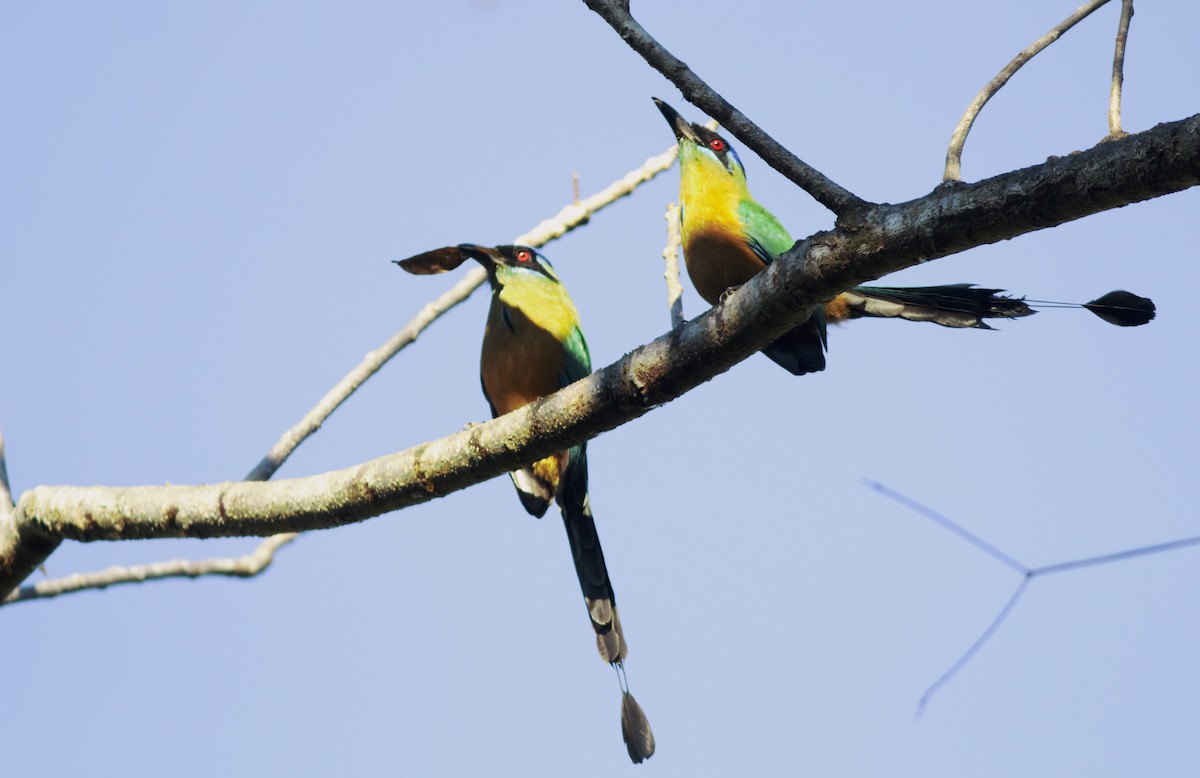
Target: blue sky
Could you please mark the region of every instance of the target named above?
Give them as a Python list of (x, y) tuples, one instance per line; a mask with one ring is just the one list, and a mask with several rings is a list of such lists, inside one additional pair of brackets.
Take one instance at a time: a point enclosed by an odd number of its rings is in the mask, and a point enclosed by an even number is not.
[[(1200, 195), (1192, 190), (941, 260), (888, 279), (899, 284), (974, 282), (1041, 299), (1082, 301), (1119, 287), (1154, 297), (1160, 314), (1147, 328), (1115, 329), (1086, 314), (1050, 311), (984, 333), (870, 320), (831, 331), (827, 372), (797, 380), (758, 356), (669, 405), (590, 443), (591, 495), (630, 644), (629, 681), (653, 724), (659, 753), (634, 768), (619, 741), (617, 683), (596, 655), (559, 520), (527, 517), (506, 478), (363, 524), (301, 538), (262, 579), (165, 582), (0, 609), (5, 665), (6, 774), (609, 775), (621, 772), (952, 776), (1184, 774), (1195, 771), (1198, 550), (1041, 579), (985, 650), (914, 719), (918, 697), (980, 633), (1019, 582), (1013, 572), (860, 484), (875, 478), (939, 510), (1032, 567), (1200, 534), (1190, 488), (1197, 464), (1194, 222)], [(703, 118), (580, 2), (454, 2), (416, 4), (112, 3), (8, 4), (0, 13), (0, 252), (2, 268), (0, 417), (12, 485), (203, 483), (240, 478), (337, 379), (455, 279), (408, 277), (389, 261), (452, 242), (508, 242), (570, 201), (572, 173), (591, 194), (673, 142), (651, 95)], [(1022, 0), (1002, 4), (634, 2), (643, 24), (733, 103), (808, 162), (867, 199), (897, 202), (925, 194), (939, 182), (948, 136), (971, 97), (1014, 54), (1072, 10), (1072, 5)], [(359, 392), (279, 473), (294, 477), (346, 466), (449, 433), (489, 415), (476, 378), (486, 299), (480, 293), (439, 322)], [(972, 181), (1090, 146), (1104, 136), (1116, 2), (1036, 58), (985, 110), (965, 148), (963, 176)], [(678, 196), (673, 170), (544, 250), (575, 297), (597, 367), (662, 333), (669, 325), (661, 262), (664, 206)], [(1196, 6), (1139, 5), (1127, 52), (1125, 125), (1131, 132), (1196, 113)], [(161, 559), (243, 553), (255, 540), (64, 545), (47, 563), (51, 576)], [(752, 191), (799, 237), (831, 225), (829, 214), (743, 149)], [(703, 310), (685, 285), (685, 315)]]

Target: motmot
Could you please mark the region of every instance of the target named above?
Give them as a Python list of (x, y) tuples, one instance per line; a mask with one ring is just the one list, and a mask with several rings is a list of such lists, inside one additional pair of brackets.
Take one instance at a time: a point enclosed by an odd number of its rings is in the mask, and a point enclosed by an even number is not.
[[(486, 269), (492, 294), (482, 344), (480, 370), (482, 389), (494, 417), (512, 412), (591, 374), (590, 356), (575, 305), (549, 261), (533, 248), (516, 244), (491, 247), (463, 244), (431, 251), (397, 262), (406, 271), (417, 274), (439, 273), (456, 268), (468, 258), (476, 260)], [(509, 474), (526, 511), (540, 519), (554, 500), (561, 510), (573, 561), (601, 658), (616, 667), (622, 687), (622, 731), (630, 757), (636, 764), (654, 754), (654, 738), (644, 713), (628, 691), (624, 670), (627, 647), (589, 500), (586, 442), (542, 459)]]
[[(792, 238), (777, 218), (750, 195), (743, 166), (734, 148), (720, 135), (700, 124), (690, 123), (659, 98), (652, 98), (678, 139), (680, 174), (680, 221), (683, 253), (688, 275), (700, 296), (714, 306), (727, 291), (739, 287), (795, 244)], [(762, 352), (796, 376), (824, 369), (828, 324), (863, 317), (898, 317), (916, 321), (929, 321), (945, 326), (990, 329), (984, 318), (1014, 318), (1035, 314), (1028, 301), (998, 294), (1003, 290), (978, 288), (968, 283), (925, 287), (855, 287), (814, 310), (809, 319), (766, 347)], [(1156, 315), (1153, 301), (1119, 289), (1085, 304), (1047, 303), (1051, 307), (1086, 307), (1108, 322), (1122, 326), (1136, 326), (1150, 321)]]

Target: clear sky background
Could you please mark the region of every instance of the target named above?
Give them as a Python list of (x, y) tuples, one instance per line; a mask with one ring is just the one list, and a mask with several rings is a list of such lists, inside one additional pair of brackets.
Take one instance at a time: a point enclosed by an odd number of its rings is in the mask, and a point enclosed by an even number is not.
[[(1194, 774), (1197, 769), (1200, 549), (1037, 580), (995, 640), (914, 719), (919, 696), (986, 627), (1020, 577), (943, 530), (861, 486), (875, 478), (945, 513), (1032, 567), (1200, 534), (1195, 504), (1197, 359), (1195, 222), (1200, 194), (1193, 190), (947, 258), (888, 279), (897, 284), (976, 282), (1041, 299), (1082, 301), (1119, 287), (1155, 298), (1159, 318), (1145, 328), (1118, 330), (1083, 312), (1048, 311), (985, 333), (882, 320), (832, 330), (827, 372), (798, 380), (757, 356), (682, 398), (590, 443), (591, 495), (631, 647), (628, 678), (653, 725), (659, 752), (644, 766), (630, 766), (619, 735), (617, 681), (597, 657), (559, 519), (527, 517), (506, 478), (359, 525), (300, 538), (261, 579), (161, 582), (0, 609), (4, 775), (774, 775), (953, 776)], [(456, 0), (436, 3), (8, 3), (0, 11), (0, 332), (0, 417), (14, 491), (45, 485), (204, 483), (240, 478), (341, 375), (456, 279), (408, 277), (389, 261), (452, 242), (506, 243), (570, 201), (572, 172), (589, 195), (674, 142), (651, 96), (703, 117), (580, 2)], [(949, 134), (975, 92), (1017, 52), (1069, 13), (1075, 2), (634, 2), (640, 21), (718, 90), (806, 161), (865, 198), (897, 202), (925, 194), (939, 182)], [(476, 376), (487, 296), (478, 292), (385, 368), (296, 453), (280, 478), (338, 469), (444, 435), (489, 416)], [(1093, 145), (1105, 134), (1116, 2), (1039, 55), (985, 110), (965, 148), (963, 177), (973, 181)], [(664, 206), (678, 195), (674, 169), (545, 250), (574, 294), (597, 367), (669, 328), (661, 258)], [(1133, 132), (1196, 113), (1200, 5), (1143, 2), (1132, 25), (1126, 71), (1125, 127)], [(244, 553), (255, 539), (65, 545), (46, 564), (51, 576), (153, 560)], [(799, 237), (830, 226), (830, 214), (742, 148), (752, 190)], [(687, 316), (703, 306), (687, 286)]]

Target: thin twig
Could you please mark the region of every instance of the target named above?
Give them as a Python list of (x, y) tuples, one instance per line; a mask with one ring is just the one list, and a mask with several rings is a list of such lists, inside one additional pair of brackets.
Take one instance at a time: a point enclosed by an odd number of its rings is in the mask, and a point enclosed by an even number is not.
[(273, 561), (275, 551), (295, 539), (296, 533), (286, 533), (267, 538), (250, 553), (240, 557), (199, 560), (172, 560), (128, 567), (116, 566), (100, 571), (84, 574), (76, 574), (20, 587), (5, 600), (5, 604), (37, 599), (47, 599), (79, 591), (167, 578), (192, 578), (214, 575), (233, 577), (253, 577), (264, 571)]
[(1027, 61), (1056, 40), (1077, 23), (1110, 0), (1089, 0), (1063, 21), (1020, 53), (985, 86), (970, 104), (953, 133), (947, 154), (943, 182), (961, 181), (961, 157), (967, 136), (975, 120), (983, 107)]
[[(398, 352), (411, 343), (439, 317), (464, 300), (486, 280), (486, 271), (476, 267), (442, 295), (424, 306), (410, 322), (381, 346), (367, 354), (362, 361), (325, 394), (303, 418), (281, 436), (268, 453), (246, 477), (247, 481), (268, 481), (300, 444), (318, 430), (334, 411)], [(101, 571), (45, 581), (15, 590), (0, 604), (46, 598), (87, 589), (173, 577), (198, 577), (204, 575), (255, 576), (269, 566), (275, 551), (294, 540), (298, 533), (282, 533), (264, 539), (254, 551), (242, 557), (193, 561), (179, 560), (127, 567), (115, 567)], [(601, 191), (584, 200), (579, 201), (577, 185), (573, 203), (513, 241), (539, 247), (587, 222), (591, 215), (634, 191), (637, 187), (670, 168), (677, 154), (677, 145), (672, 145), (667, 151), (653, 157)], [(0, 438), (0, 477), (3, 473), (3, 442)], [(5, 480), (4, 495), (8, 494)]]
[(19, 535), (16, 523), (16, 516), (15, 507), (8, 479), (3, 435), (0, 433), (0, 547), (13, 546), (19, 542)]
[(316, 432), (335, 410), (397, 353), (416, 340), (421, 333), (442, 315), (466, 299), (486, 278), (486, 272), (477, 267), (461, 279), (439, 297), (423, 306), (414, 318), (382, 345), (368, 353), (354, 368), (333, 387), (292, 427), (281, 436), (268, 453), (244, 480), (251, 481), (264, 481), (270, 478), (304, 440)]
[(2, 522), (14, 507), (14, 503), (8, 478), (3, 434), (0, 434), (0, 522)]
[(893, 501), (931, 520), (1022, 575), (1029, 575), (1032, 570), (1007, 554), (950, 519), (919, 502), (877, 481), (864, 479), (864, 484)]
[(681, 246), (681, 240), (679, 220), (679, 207), (674, 203), (669, 203), (665, 213), (665, 219), (667, 223), (667, 243), (662, 252), (665, 262), (664, 278), (666, 282), (672, 329), (681, 326), (684, 322), (682, 306), (682, 287), (679, 280), (679, 250)]
[(1045, 575), (1075, 570), (1095, 566), (1123, 561), (1138, 557), (1157, 554), (1200, 545), (1200, 535), (1186, 538), (1092, 557), (1047, 565), (1032, 569), (1028, 575), (1032, 576)]
[(1115, 46), (1109, 109), (1109, 137), (1120, 137), (1126, 134), (1122, 129), (1121, 116), (1121, 108), (1123, 77), (1123, 65), (1130, 23), (1134, 13), (1133, 0), (1122, 0), (1122, 7)]
[(954, 677), (962, 668), (966, 666), (991, 638), (1014, 609), (1032, 580), (1032, 576), (1027, 574), (1022, 579), (1015, 591), (997, 615), (971, 646), (933, 683), (928, 687), (919, 700), (915, 713), (916, 718), (921, 718), (926, 707), (932, 696)]
[[(679, 281), (679, 253), (682, 247), (681, 226), (681, 209), (674, 203), (669, 203), (664, 216), (667, 223), (667, 243), (663, 251), (665, 263), (664, 277), (666, 281), (672, 330), (685, 323), (682, 306), (682, 288)], [(718, 123), (713, 118), (703, 124), (715, 132), (718, 128)]]
[(677, 87), (687, 100), (715, 119), (734, 136), (778, 171), (840, 217), (860, 212), (870, 205), (803, 161), (760, 128), (709, 86), (684, 63), (654, 39), (630, 14), (627, 2), (616, 0), (584, 0), (585, 4), (607, 22), (633, 50)]
[(926, 517), (974, 545), (1022, 575), (1022, 579), (1014, 593), (985, 630), (972, 644), (922, 695), (916, 708), (916, 717), (920, 718), (932, 696), (964, 668), (993, 636), (1014, 609), (1027, 588), (1035, 577), (1118, 562), (1138, 557), (1162, 553), (1200, 545), (1200, 535), (1192, 537), (1070, 561), (1051, 564), (1033, 568), (1027, 567), (943, 515), (909, 497), (873, 480), (864, 479), (863, 483), (889, 499)]

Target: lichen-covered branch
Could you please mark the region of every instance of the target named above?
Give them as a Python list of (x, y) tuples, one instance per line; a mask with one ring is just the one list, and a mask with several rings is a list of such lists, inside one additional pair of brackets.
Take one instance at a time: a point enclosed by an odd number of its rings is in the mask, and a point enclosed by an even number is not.
[(664, 217), (667, 224), (667, 243), (662, 252), (665, 263), (664, 276), (667, 288), (671, 327), (675, 328), (681, 326), (684, 322), (682, 306), (682, 287), (680, 283), (679, 264), (679, 252), (681, 248), (681, 239), (679, 221), (679, 207), (672, 202), (667, 207)]
[[(364, 383), (443, 314), (467, 298), (486, 278), (486, 273), (480, 268), (468, 273), (446, 292), (423, 307), (413, 319), (381, 346), (367, 354), (364, 359), (323, 396), (295, 425), (283, 434), (268, 453), (246, 477), (247, 481), (268, 481), (301, 443), (319, 429), (326, 419)], [(264, 539), (255, 551), (242, 557), (194, 561), (177, 560), (133, 566), (123, 566), (46, 581), (11, 592), (7, 599), (0, 597), (0, 604), (57, 596), (86, 589), (174, 577), (194, 578), (204, 575), (230, 575), (249, 577), (265, 570), (277, 549), (295, 539), (296, 533), (285, 533)], [(677, 156), (677, 146), (673, 145), (664, 152), (649, 158), (641, 165), (586, 200), (579, 200), (578, 177), (574, 177), (573, 202), (554, 216), (541, 222), (513, 242), (540, 247), (587, 222), (592, 215), (634, 191), (637, 187), (670, 168)], [(0, 549), (4, 549), (5, 511), (12, 508), (4, 467), (3, 440), (0, 436), (0, 521)]]
[(855, 285), (915, 264), (1200, 184), (1200, 115), (974, 184), (945, 187), (905, 204), (872, 206), (855, 226), (816, 234), (798, 244), (719, 305), (586, 378), (517, 411), (432, 442), (339, 471), (272, 483), (239, 482), (199, 486), (109, 487), (42, 486), (22, 494), (14, 514), (21, 548), (0, 550), (0, 598), (29, 573), (12, 565), (14, 558), (33, 559), (29, 548), (67, 538), (85, 541), (130, 538), (265, 535), (339, 526), (440, 497), (584, 441), (640, 416), (733, 366), (802, 321), (816, 305)]
[(655, 40), (629, 13), (629, 3), (618, 0), (584, 0), (586, 5), (605, 20), (635, 52), (676, 86), (687, 100), (704, 111), (771, 166), (840, 217), (851, 215), (865, 208), (867, 203), (803, 161), (760, 128), (690, 70), (687, 65)]
[(975, 120), (984, 106), (1026, 62), (1059, 38), (1068, 30), (1098, 8), (1106, 4), (1110, 0), (1090, 0), (1020, 53), (1011, 61), (982, 89), (969, 106), (953, 132), (947, 154), (943, 181), (961, 181), (961, 157), (967, 136)]

